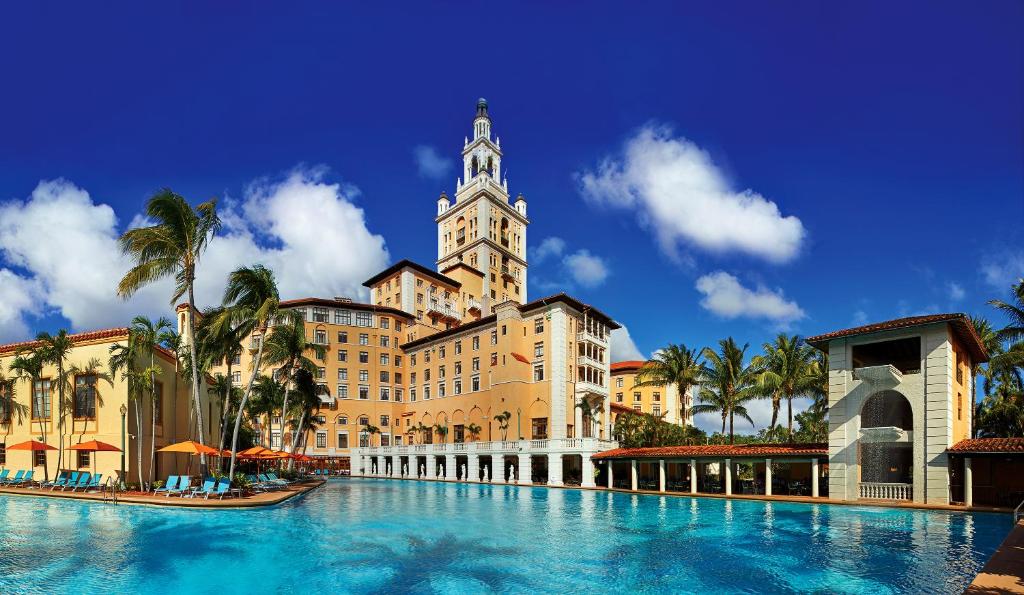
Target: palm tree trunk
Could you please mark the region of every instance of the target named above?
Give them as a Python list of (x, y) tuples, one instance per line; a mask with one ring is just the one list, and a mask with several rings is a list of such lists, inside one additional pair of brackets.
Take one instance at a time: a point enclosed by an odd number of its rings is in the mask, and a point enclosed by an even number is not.
[(722, 415), (722, 427), (721, 434), (725, 434), (727, 419), (727, 414), (725, 410), (723, 410)]
[(792, 401), (793, 395), (787, 395), (788, 419), (788, 442), (792, 443), (793, 430), (792, 432), (793, 420)]
[(260, 369), (263, 350), (265, 342), (265, 329), (262, 330), (260, 343), (255, 361), (253, 365), (253, 370), (245, 392), (244, 392), (235, 421), (232, 438), (232, 452), (229, 470), (229, 481), (233, 481), (234, 472), (236, 460), (238, 439), (242, 417), (244, 413), (246, 404), (251, 394), (252, 388)]
[[(199, 371), (196, 342), (196, 334), (194, 313), (195, 309), (194, 288), (194, 278), (188, 278), (188, 304), (189, 308), (188, 319), (190, 337), (188, 341), (192, 368), (192, 386), (193, 398), (197, 419), (197, 431), (200, 443), (204, 443), (204, 427), (201, 407)], [(200, 454), (200, 469), (203, 476), (207, 475), (207, 462), (205, 454)]]
[(137, 455), (139, 483), (139, 489), (144, 491), (144, 480), (142, 467), (143, 453), (142, 415), (140, 403), (141, 401), (141, 397), (135, 399), (136, 418), (137, 426)]
[[(296, 449), (298, 445), (298, 439), (302, 434), (304, 430), (304, 424), (306, 417), (306, 411), (303, 409), (300, 419), (297, 431), (293, 437), (292, 446), (292, 453), (295, 453)], [(289, 459), (288, 470), (292, 470), (293, 468), (294, 459)]]
[(772, 415), (770, 428), (774, 429), (777, 424), (778, 416), (781, 405), (781, 398), (777, 395), (772, 395)]
[[(221, 451), (226, 448), (226, 438), (227, 422), (229, 411), (231, 393), (233, 388), (232, 377), (232, 369), (233, 361), (230, 353), (227, 360), (227, 371), (228, 387), (223, 399), (222, 408), (222, 418), (220, 428), (220, 438), (219, 442)], [(218, 458), (220, 469), (222, 472), (222, 467), (223, 457)]]
[[(156, 410), (155, 374), (152, 370), (155, 364), (155, 360), (152, 350), (151, 352), (150, 392), (151, 400), (151, 418), (150, 455), (149, 482), (151, 486), (154, 480), (155, 464)], [(161, 402), (161, 407), (164, 405)]]
[(285, 382), (283, 402), (281, 412), (280, 432), (281, 444), (281, 448), (284, 449), (285, 439), (285, 428), (287, 409), (290, 393), (290, 380), (292, 363), (291, 360), (285, 368), (286, 377)]
[(730, 411), (729, 418), (729, 433), (730, 445), (734, 443), (734, 411)]
[(58, 426), (59, 442), (57, 468), (58, 470), (62, 467), (64, 445), (63, 447), (64, 429), (64, 376), (62, 363), (58, 361)]

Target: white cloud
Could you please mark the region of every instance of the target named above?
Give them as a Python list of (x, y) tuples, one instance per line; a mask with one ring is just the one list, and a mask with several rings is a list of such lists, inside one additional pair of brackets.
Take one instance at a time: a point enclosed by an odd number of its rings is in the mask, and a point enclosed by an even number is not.
[(736, 277), (723, 271), (717, 271), (698, 278), (696, 282), (696, 289), (705, 296), (701, 301), (702, 307), (722, 317), (731, 319), (739, 317), (760, 318), (768, 319), (783, 325), (805, 317), (805, 313), (795, 301), (786, 300), (781, 289), (773, 290), (760, 285), (754, 290), (744, 287)]
[[(41, 181), (28, 200), (0, 203), (0, 259), (13, 269), (0, 275), (0, 341), (25, 338), (25, 316), (55, 310), (68, 319), (75, 330), (127, 324), (135, 314), (154, 316), (170, 314), (171, 280), (164, 280), (144, 289), (126, 302), (116, 297), (116, 285), (131, 264), (121, 253), (117, 241), (120, 234), (114, 210), (106, 204), (94, 202), (86, 191), (65, 180)], [(227, 200), (218, 206), (225, 228), (211, 242), (200, 263), (196, 285), (197, 302), (200, 307), (220, 302), (227, 274), (236, 267), (261, 263), (275, 271), (282, 297), (347, 295), (356, 298), (366, 297), (361, 282), (387, 265), (389, 258), (383, 237), (367, 230), (364, 212), (351, 201), (359, 191), (324, 181), (324, 169), (296, 169), (277, 181), (264, 180), (251, 185), (239, 201)], [(145, 224), (145, 220), (137, 215), (131, 224)]]
[[(745, 406), (754, 423), (753, 427), (747, 420), (737, 417), (734, 421), (734, 430), (736, 434), (755, 434), (760, 430), (769, 426), (771, 421), (771, 399), (762, 399), (748, 402)], [(721, 431), (722, 427), (721, 415), (717, 413), (694, 415), (694, 425), (709, 434)], [(811, 399), (801, 397), (793, 399), (794, 431), (799, 427), (795, 419), (797, 414), (807, 409), (811, 403)], [(787, 423), (787, 403), (783, 401), (780, 408), (777, 423), (785, 427)], [(726, 426), (726, 434), (728, 434), (728, 420)]]
[(862, 326), (868, 324), (868, 317), (867, 313), (863, 310), (856, 310), (850, 323), (854, 326)]
[(442, 157), (434, 147), (425, 145), (419, 145), (413, 148), (413, 156), (417, 166), (419, 175), (426, 178), (436, 179), (440, 179), (450, 171), (453, 165), (452, 158)]
[(954, 282), (950, 282), (947, 286), (949, 298), (951, 301), (956, 302), (963, 300), (966, 294), (962, 286)]
[(626, 325), (611, 332), (610, 343), (610, 354), (612, 362), (635, 360), (646, 360), (634, 342)]
[(575, 282), (584, 287), (591, 288), (602, 284), (608, 277), (610, 272), (604, 259), (598, 256), (593, 255), (588, 251), (584, 249), (575, 252), (564, 257), (563, 262), (567, 271)]
[(531, 260), (531, 264), (539, 265), (550, 257), (560, 257), (564, 252), (566, 248), (566, 242), (561, 238), (553, 236), (544, 239), (536, 248), (532, 250)]
[(1003, 252), (997, 255), (989, 256), (982, 264), (981, 269), (984, 280), (994, 288), (1005, 292), (1009, 292), (1011, 285), (1024, 278), (1024, 250), (1015, 252)]
[(672, 136), (672, 130), (663, 126), (648, 125), (626, 141), (622, 158), (605, 158), (594, 171), (587, 171), (576, 175), (584, 198), (594, 204), (637, 211), (642, 223), (653, 226), (663, 251), (676, 258), (680, 243), (719, 253), (739, 252), (757, 256), (774, 263), (787, 262), (796, 257), (806, 234), (805, 228), (796, 216), (782, 216), (777, 205), (753, 190), (736, 191), (704, 150), (685, 138)]

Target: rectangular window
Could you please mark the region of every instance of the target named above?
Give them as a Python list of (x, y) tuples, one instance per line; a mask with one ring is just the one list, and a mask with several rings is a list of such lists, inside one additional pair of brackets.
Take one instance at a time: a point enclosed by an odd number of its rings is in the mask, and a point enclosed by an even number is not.
[(7, 465), (6, 456), (6, 443), (0, 443), (0, 465)]
[(47, 462), (47, 451), (43, 450), (38, 451), (33, 451), (33, 460), (35, 466), (46, 466)]
[(438, 368), (438, 378), (442, 379), (446, 377), (445, 365), (440, 365)]
[(429, 400), (430, 398), (430, 389), (429, 385), (425, 385), (423, 388), (423, 399), (425, 400)]
[(402, 384), (403, 378), (402, 373), (398, 372), (394, 372), (394, 383), (397, 384)]
[(476, 392), (480, 390), (480, 380), (479, 376), (473, 376), (471, 380), (471, 385), (473, 393), (474, 392)]
[(639, 404), (634, 404), (633, 409), (637, 412), (641, 412), (641, 405)]
[(390, 426), (390, 416), (388, 415), (380, 415), (380, 427), (382, 428), (386, 428)]
[(328, 309), (324, 307), (313, 307), (313, 322), (321, 322), (325, 323), (328, 322)]
[(359, 345), (364, 346), (370, 345), (369, 344), (369, 335), (365, 333), (360, 333), (358, 337), (358, 341)]
[(535, 318), (534, 325), (535, 334), (540, 334), (544, 332), (544, 321), (543, 317)]
[(347, 362), (347, 350), (338, 350), (337, 354), (337, 358), (338, 362)]
[(461, 379), (455, 379), (453, 383), (454, 385), (454, 389), (453, 387), (454, 393), (455, 395), (459, 395), (462, 394), (462, 383)]
[(241, 372), (239, 371), (233, 371), (232, 374), (232, 384), (239, 385), (241, 384)]
[(389, 363), (389, 354), (383, 353), (381, 354), (380, 355), (380, 365), (383, 366), (387, 366)]
[(962, 394), (958, 392), (957, 397), (957, 420), (962, 420)]
[(442, 382), (438, 384), (438, 398), (442, 398), (446, 396), (446, 388), (445, 383)]
[(384, 348), (388, 348), (389, 346), (389, 342), (390, 338), (391, 337), (382, 335), (380, 338), (380, 346)]
[(347, 368), (339, 368), (338, 371), (338, 380), (343, 381), (347, 381), (348, 379), (348, 375)]
[(387, 371), (381, 371), (380, 370), (379, 375), (380, 382), (385, 383), (391, 382), (390, 381), (389, 376), (389, 372)]
[(316, 448), (322, 449), (327, 447), (327, 436), (326, 432), (316, 432)]
[(380, 401), (390, 401), (390, 391), (389, 387), (380, 387)]
[(454, 367), (454, 372), (455, 376), (460, 376), (462, 372), (462, 363), (460, 362), (455, 362)]
[(480, 369), (480, 358), (475, 356), (472, 360), (471, 368), (473, 372), (478, 372)]
[(537, 342), (534, 346), (534, 358), (542, 358), (544, 355), (544, 342)]
[(389, 329), (389, 319), (385, 317), (381, 317), (379, 323), (380, 328), (383, 329)]
[(490, 357), (490, 365), (492, 366), (496, 366), (497, 364), (497, 353), (492, 353)]
[(656, 417), (661, 415), (661, 409), (660, 405), (653, 405), (652, 408), (652, 415), (656, 416)]
[(356, 315), (356, 325), (362, 327), (373, 327), (372, 318), (372, 314), (367, 312), (358, 312)]
[(402, 329), (402, 324), (400, 320), (396, 320), (395, 323), (395, 328), (396, 332), (400, 332)]
[(96, 411), (96, 402), (97, 376), (91, 375), (84, 375), (76, 376), (75, 380), (74, 417), (80, 419), (95, 419)]
[(416, 372), (412, 372), (410, 375), (410, 380), (411, 384), (415, 384), (416, 382), (417, 373)]
[(475, 336), (473, 337), (472, 338), (472, 348), (474, 351), (479, 350), (480, 343), (479, 338), (480, 340), (479, 336)]
[(403, 389), (401, 388), (395, 388), (394, 391), (394, 401), (397, 402), (402, 402), (403, 398)]
[(369, 353), (365, 351), (361, 351), (360, 353), (359, 351), (359, 363), (369, 363)]
[(535, 382), (544, 380), (544, 368), (543, 364), (535, 364), (533, 370), (533, 376)]
[(368, 400), (369, 392), (369, 387), (365, 385), (360, 385), (358, 389), (359, 391), (359, 400)]
[(439, 354), (438, 357), (443, 360), (446, 356), (446, 350), (445, 346), (440, 346), (438, 350)]
[(634, 401), (636, 402), (640, 402), (641, 400), (641, 393), (639, 392), (635, 392), (633, 393), (634, 397)]
[(359, 444), (360, 448), (364, 448), (369, 447), (370, 443), (369, 436), (366, 432), (360, 432), (359, 437)]
[(416, 354), (412, 354), (411, 356), (410, 354), (410, 362), (412, 366), (415, 366), (417, 361)]
[(349, 399), (348, 390), (348, 384), (337, 384), (337, 394), (339, 399)]
[(454, 344), (454, 353), (457, 355), (461, 354), (462, 350), (462, 344), (461, 340), (457, 340)]
[(51, 415), (51, 381), (47, 379), (34, 381), (31, 417), (34, 419), (50, 419)]
[(424, 352), (424, 363), (430, 363), (431, 359), (431, 352), (428, 350)]
[(409, 390), (409, 394), (410, 402), (415, 402), (416, 400), (416, 389), (414, 388), (410, 388)]
[(343, 331), (339, 331), (337, 334), (338, 342), (341, 343), (348, 343), (348, 333)]
[(328, 345), (327, 331), (322, 329), (317, 329), (314, 333), (314, 343), (318, 345)]
[(547, 418), (532, 418), (531, 422), (532, 434), (532, 439), (536, 440), (547, 439)]
[(337, 432), (337, 448), (341, 449), (345, 449), (349, 448), (348, 439), (348, 432)]
[(383, 446), (390, 446), (390, 434), (386, 434), (382, 433), (380, 436), (380, 445)]
[(316, 378), (321, 380), (325, 378), (326, 376), (326, 368), (324, 367), (318, 367), (317, 369)]
[(91, 466), (90, 455), (91, 453), (88, 451), (77, 451), (77, 468), (88, 468)]
[(621, 403), (622, 403), (624, 399), (623, 397), (623, 393), (621, 392), (617, 392), (616, 395), (616, 402)]
[(616, 387), (618, 388), (622, 388), (623, 386), (623, 379), (622, 377), (618, 377), (617, 379), (616, 377)]
[(661, 398), (660, 392), (654, 392), (653, 395), (653, 401), (656, 402), (660, 402), (660, 396)]
[(359, 370), (358, 378), (360, 382), (367, 382), (368, 380), (368, 370), (364, 369), (360, 369), (362, 370)]
[(497, 343), (497, 330), (492, 330), (490, 334), (490, 344), (492, 345), (496, 345)]

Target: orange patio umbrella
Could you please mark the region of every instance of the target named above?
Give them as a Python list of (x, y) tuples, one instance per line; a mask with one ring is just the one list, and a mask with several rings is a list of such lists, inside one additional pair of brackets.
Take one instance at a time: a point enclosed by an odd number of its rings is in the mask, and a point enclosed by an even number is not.
[(157, 452), (182, 453), (193, 455), (203, 454), (208, 455), (215, 455), (219, 454), (218, 449), (210, 447), (194, 441), (189, 440), (169, 445), (157, 450)]
[(272, 452), (269, 450), (261, 446), (254, 446), (247, 449), (238, 452), (237, 456), (241, 458), (256, 458)]
[[(86, 442), (77, 444), (69, 447), (70, 450), (96, 452), (100, 451), (121, 452), (121, 449), (113, 445), (95, 440), (93, 440)], [(93, 475), (95, 475), (96, 467), (95, 457), (92, 457), (93, 467)]]
[(6, 447), (6, 450), (19, 450), (34, 451), (57, 450), (57, 448), (44, 443), (33, 440), (31, 440), (20, 443)]

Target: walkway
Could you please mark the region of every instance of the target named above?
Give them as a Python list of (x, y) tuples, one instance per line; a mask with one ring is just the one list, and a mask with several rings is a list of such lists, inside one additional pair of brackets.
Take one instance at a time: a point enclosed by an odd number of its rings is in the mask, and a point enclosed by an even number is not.
[(1024, 594), (1024, 519), (1013, 528), (1008, 536), (965, 592), (969, 595), (992, 594)]
[[(272, 492), (258, 493), (241, 497), (227, 498), (223, 499), (183, 498), (179, 496), (167, 496), (144, 494), (136, 492), (119, 493), (117, 503), (122, 504), (168, 506), (191, 508), (245, 508), (267, 506), (278, 504), (298, 495), (303, 494), (323, 484), (324, 480), (310, 480)], [(21, 496), (59, 498), (104, 502), (104, 496), (98, 492), (66, 492), (44, 489), (0, 487), (0, 494), (8, 494)]]

